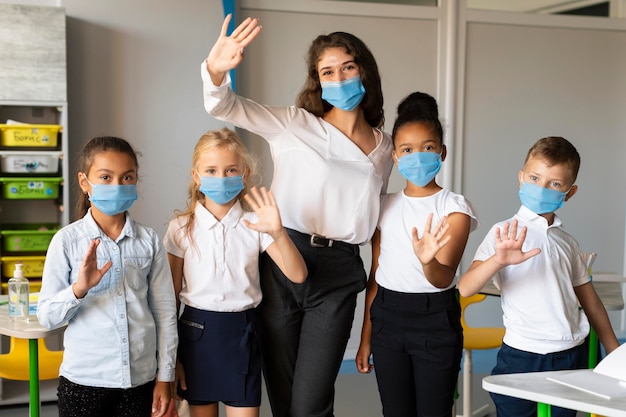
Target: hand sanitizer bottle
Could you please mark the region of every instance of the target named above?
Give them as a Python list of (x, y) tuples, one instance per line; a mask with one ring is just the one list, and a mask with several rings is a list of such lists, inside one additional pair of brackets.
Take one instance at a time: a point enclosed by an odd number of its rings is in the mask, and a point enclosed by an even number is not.
[(11, 320), (22, 320), (27, 321), (29, 314), (29, 281), (24, 276), (21, 263), (16, 263), (13, 277), (8, 280), (9, 304), (9, 315)]

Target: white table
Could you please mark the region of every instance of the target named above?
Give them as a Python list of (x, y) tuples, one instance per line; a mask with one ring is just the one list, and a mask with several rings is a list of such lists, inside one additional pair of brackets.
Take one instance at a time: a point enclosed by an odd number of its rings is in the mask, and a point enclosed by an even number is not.
[(0, 335), (29, 340), (29, 354), (30, 372), (29, 376), (30, 386), (30, 395), (29, 408), (31, 417), (39, 417), (40, 413), (39, 378), (38, 355), (38, 339), (43, 338), (64, 330), (65, 326), (51, 330), (44, 328), (38, 321), (36, 316), (30, 315), (28, 320), (12, 321), (8, 315), (8, 305), (0, 305)]
[(612, 417), (626, 417), (626, 396), (609, 400), (548, 380), (547, 376), (574, 372), (569, 370), (567, 371), (558, 371), (523, 373), (514, 374), (494, 375), (483, 378), (482, 387), (487, 391), (532, 401), (538, 403), (538, 417), (545, 417), (549, 415), (549, 406), (552, 405), (570, 409)]

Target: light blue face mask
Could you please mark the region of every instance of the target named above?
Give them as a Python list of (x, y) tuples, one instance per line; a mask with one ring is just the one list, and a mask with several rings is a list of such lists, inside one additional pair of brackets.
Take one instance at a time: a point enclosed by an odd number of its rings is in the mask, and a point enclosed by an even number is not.
[(414, 152), (398, 158), (398, 168), (403, 177), (412, 183), (420, 187), (423, 187), (430, 183), (437, 175), (441, 168), (442, 160), (440, 154), (433, 152)]
[(218, 204), (222, 205), (227, 203), (234, 199), (244, 189), (243, 176), (219, 177), (200, 176), (201, 184), (199, 189), (206, 197)]
[(113, 216), (127, 211), (137, 199), (137, 191), (136, 184), (123, 185), (107, 184), (92, 184), (87, 178), (87, 182), (91, 185), (92, 189), (89, 199), (93, 206), (106, 215)]
[(523, 182), (519, 192), (519, 196), (522, 204), (536, 214), (544, 214), (554, 212), (562, 207), (568, 192), (564, 192), (539, 186), (534, 184)]
[(323, 99), (333, 106), (342, 110), (350, 111), (356, 108), (361, 102), (365, 93), (365, 89), (361, 81), (360, 75), (338, 82), (321, 82), (322, 92), (322, 99)]

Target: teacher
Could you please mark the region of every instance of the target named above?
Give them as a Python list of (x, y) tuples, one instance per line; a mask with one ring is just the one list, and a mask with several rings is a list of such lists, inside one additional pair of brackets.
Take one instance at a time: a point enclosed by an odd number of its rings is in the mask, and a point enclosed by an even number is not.
[(333, 416), (334, 385), (350, 334), (358, 293), (364, 289), (367, 279), (358, 247), (371, 239), (378, 219), (380, 194), (385, 192), (392, 167), (392, 142), (389, 135), (381, 131), (384, 120), (382, 89), (377, 64), (370, 50), (359, 38), (343, 31), (322, 35), (313, 40), (308, 53), (308, 76), (294, 106), (276, 107), (259, 104), (233, 93), (228, 72), (243, 60), (243, 51), (261, 31), (258, 19), (247, 18), (227, 37), (230, 14), (224, 21), (221, 33), (201, 67), (205, 109), (212, 116), (263, 137), (270, 146), (274, 167), (272, 187), (285, 227), (307, 263), (309, 275), (304, 284), (293, 284), (267, 256), (261, 262), (263, 299), (261, 306), (264, 371), (269, 399), (275, 417)]

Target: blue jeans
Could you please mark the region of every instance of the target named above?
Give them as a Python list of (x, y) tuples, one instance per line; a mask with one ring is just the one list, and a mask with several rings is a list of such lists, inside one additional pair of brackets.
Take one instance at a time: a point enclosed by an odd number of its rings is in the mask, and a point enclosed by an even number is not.
[[(519, 350), (503, 344), (497, 356), (497, 364), (490, 374), (495, 375), (517, 373), (580, 369), (586, 368), (588, 351), (585, 343), (576, 347), (563, 351), (543, 355)], [(537, 417), (537, 403), (513, 397), (489, 393), (496, 406), (497, 417)], [(576, 417), (576, 411), (552, 406), (551, 417)]]

